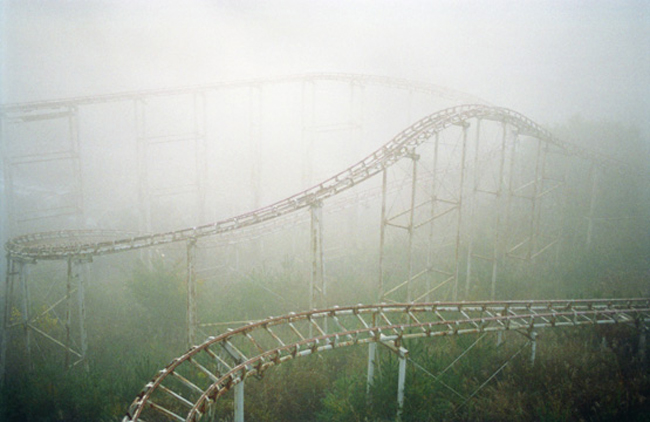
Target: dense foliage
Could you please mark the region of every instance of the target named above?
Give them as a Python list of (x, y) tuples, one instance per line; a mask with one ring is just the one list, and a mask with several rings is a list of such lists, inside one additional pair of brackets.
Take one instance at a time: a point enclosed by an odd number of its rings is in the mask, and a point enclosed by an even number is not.
[[(650, 373), (638, 357), (638, 332), (627, 326), (545, 330), (540, 335), (536, 362), (531, 367), (528, 340), (517, 333), (508, 333), (499, 347), (496, 333), (480, 339), (476, 336), (414, 341), (405, 344), (409, 354), (403, 421), (451, 420), (466, 421), (491, 420), (588, 420), (593, 421), (642, 420), (650, 409)], [(185, 299), (183, 274), (177, 268), (160, 262), (152, 268), (139, 267), (124, 286), (131, 302), (116, 314), (113, 302), (106, 303), (106, 292), (96, 292), (88, 297), (95, 316), (90, 323), (102, 323), (101, 334), (90, 340), (89, 372), (79, 366), (65, 371), (59, 361), (37, 359), (20, 371), (10, 371), (0, 401), (2, 421), (98, 421), (119, 420), (128, 405), (146, 381), (172, 358), (184, 351), (183, 312)], [(246, 415), (248, 421), (393, 421), (396, 415), (397, 359), (393, 352), (380, 348), (379, 363), (369, 396), (366, 395), (366, 347), (356, 347), (327, 353), (291, 362), (269, 371), (261, 381), (251, 380), (246, 384)], [(254, 274), (241, 281), (247, 297), (258, 303), (257, 308), (249, 308), (249, 314), (236, 315), (235, 309), (241, 310), (234, 291), (217, 299), (214, 312), (234, 312), (237, 318), (255, 318), (287, 311), (285, 301), (268, 301), (268, 289), (291, 292), (299, 280), (293, 272)], [(605, 289), (620, 288), (620, 280), (605, 272), (593, 282)], [(218, 415), (232, 415), (232, 400), (220, 401)], [(153, 295), (168, 305), (163, 310), (156, 306)], [(446, 368), (466, 350), (466, 355), (450, 368)], [(637, 281), (634, 274), (627, 274), (633, 286)], [(591, 283), (593, 271), (584, 270), (590, 274), (584, 283)], [(345, 294), (345, 284), (340, 286), (340, 294)], [(497, 374), (498, 369), (507, 362), (507, 366)]]
[[(535, 363), (531, 365), (528, 338), (511, 332), (499, 341), (498, 335), (457, 337), (415, 341), (404, 344), (409, 353), (403, 421), (587, 421), (650, 420), (650, 379), (648, 346), (639, 351), (639, 334), (633, 327), (614, 326), (541, 331)], [(88, 371), (81, 364), (65, 370), (60, 350), (51, 349), (47, 342), (35, 339), (31, 356), (12, 356), (0, 397), (0, 421), (118, 421), (132, 400), (156, 371), (186, 350), (186, 304), (187, 292), (184, 255), (162, 259), (147, 259), (125, 270), (109, 263), (87, 289)], [(267, 372), (262, 381), (252, 380), (246, 382), (246, 421), (390, 421), (397, 415), (397, 357), (388, 350), (379, 348), (379, 364), (367, 396), (366, 389), (367, 349), (358, 346), (290, 362)], [(599, 204), (606, 210), (632, 198), (641, 199), (623, 207), (630, 221), (610, 227), (601, 220), (601, 235), (587, 248), (575, 247), (585, 239), (569, 237), (557, 260), (538, 259), (534, 265), (511, 265), (499, 273), (498, 299), (631, 297), (650, 296), (649, 268), (650, 234), (638, 226), (639, 217), (648, 210), (648, 191), (631, 181), (626, 184), (601, 187), (618, 192), (611, 203)], [(221, 281), (198, 279), (198, 313), (202, 321), (230, 321), (226, 325), (202, 327), (201, 336), (217, 333), (239, 323), (308, 308), (309, 274), (292, 256), (275, 265), (241, 266)], [(351, 254), (327, 267), (328, 299), (332, 304), (373, 303), (377, 286), (374, 258)], [(52, 317), (39, 319), (39, 328), (46, 333), (63, 330), (63, 320)], [(489, 295), (489, 283), (476, 282), (465, 299), (482, 299)], [(576, 119), (557, 129), (559, 136), (584, 129), (589, 123)], [(633, 139), (621, 159), (647, 157)], [(232, 413), (232, 400), (220, 400), (216, 414), (229, 418)], [(475, 269), (477, 280), (489, 280), (490, 269)], [(567, 225), (581, 225), (581, 215), (567, 215)], [(606, 131), (592, 124), (593, 139)], [(11, 350), (21, 350), (22, 344), (10, 344)], [(18, 310), (12, 309), (12, 317), (19, 320)], [(56, 275), (38, 274), (45, 279)]]

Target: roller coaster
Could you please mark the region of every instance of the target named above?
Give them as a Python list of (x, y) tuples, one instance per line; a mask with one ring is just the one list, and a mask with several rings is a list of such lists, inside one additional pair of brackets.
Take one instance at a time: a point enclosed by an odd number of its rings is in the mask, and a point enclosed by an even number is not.
[[(387, 346), (405, 361), (404, 339), (517, 330), (534, 341), (537, 330), (544, 328), (621, 323), (635, 325), (643, 336), (650, 318), (649, 299), (525, 301), (497, 301), (499, 276), (505, 266), (541, 263), (552, 265), (569, 245), (594, 243), (599, 174), (627, 174), (640, 172), (628, 164), (559, 139), (524, 115), (451, 90), (397, 79), (361, 75), (315, 74), (159, 91), (142, 92), (2, 106), (3, 127), (24, 125), (34, 121), (69, 121), (70, 150), (12, 155), (9, 147), (4, 152), (11, 231), (24, 231), (33, 218), (52, 222), (52, 216), (75, 227), (61, 231), (18, 233), (6, 242), (7, 260), (2, 346), (3, 374), (14, 337), (29, 351), (33, 333), (58, 346), (65, 354), (66, 367), (85, 362), (88, 345), (85, 329), (84, 274), (101, 256), (144, 256), (163, 251), (186, 262), (188, 351), (165, 367), (144, 389), (129, 408), (124, 421), (150, 420), (162, 415), (173, 420), (194, 421), (210, 413), (213, 404), (230, 389), (236, 390), (235, 420), (243, 420), (243, 383), (248, 376), (260, 376), (268, 369), (285, 361), (337, 348), (369, 344), (369, 381), (376, 345)], [(137, 147), (139, 231), (94, 230), (83, 227), (83, 189), (71, 183), (78, 197), (57, 212), (20, 210), (18, 168), (51, 161), (67, 165), (74, 178), (82, 178), (79, 126), (82, 108), (123, 102), (134, 104)], [(345, 170), (266, 206), (260, 206), (260, 157), (255, 155), (264, 131), (262, 91), (285, 85), (298, 85), (305, 162), (315, 162), (315, 137), (328, 136), (357, 140), (370, 133), (361, 101), (374, 87), (406, 94), (407, 105), (417, 96), (442, 98), (452, 105), (419, 119)], [(158, 231), (154, 224), (155, 198), (164, 195), (153, 186), (150, 155), (154, 145), (176, 143), (195, 146), (196, 177), (185, 190), (196, 196), (195, 221), (205, 221), (208, 171), (204, 158), (207, 142), (209, 99), (218, 92), (244, 90), (250, 98), (247, 136), (252, 139), (252, 211), (186, 228)], [(197, 311), (198, 300), (210, 300), (197, 292), (197, 280), (213, 272), (215, 248), (222, 257), (247, 244), (246, 264), (277, 259), (278, 251), (307, 263), (310, 311), (254, 321), (228, 332), (205, 338), (205, 325)], [(328, 260), (336, 259), (336, 249), (342, 255), (375, 249), (376, 274), (373, 291), (377, 305), (332, 305), (328, 295)], [(180, 135), (149, 134), (148, 106), (159, 98), (189, 97), (192, 133)], [(28, 270), (44, 262), (65, 263), (64, 287), (49, 287), (62, 293), (39, 313), (32, 309)], [(348, 123), (318, 124), (316, 101), (318, 84), (341, 84), (350, 104), (343, 112), (357, 116)], [(34, 322), (65, 307), (64, 327), (55, 332), (45, 332)], [(303, 167), (302, 181), (308, 183), (314, 172)], [(476, 295), (490, 298), (481, 302), (458, 300)], [(403, 371), (400, 363), (400, 398), (403, 402)], [(331, 221), (334, 231), (327, 233), (324, 221)], [(20, 220), (14, 216), (31, 214), (38, 216)], [(272, 247), (260, 247), (265, 238)]]

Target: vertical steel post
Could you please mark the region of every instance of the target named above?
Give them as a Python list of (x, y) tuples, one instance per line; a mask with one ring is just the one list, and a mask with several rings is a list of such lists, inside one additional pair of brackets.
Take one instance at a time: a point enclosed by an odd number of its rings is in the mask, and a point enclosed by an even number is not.
[(196, 298), (195, 261), (196, 239), (192, 238), (187, 243), (186, 249), (187, 253), (186, 258), (187, 272), (186, 277), (187, 291), (186, 306), (188, 342), (188, 347), (192, 347), (195, 343), (196, 338), (197, 315)]
[(510, 150), (509, 175), (509, 192), (507, 204), (506, 215), (508, 221), (512, 213), (512, 200), (514, 196), (515, 190), (515, 179), (516, 181), (515, 167), (517, 151), (517, 148), (519, 140), (519, 134), (516, 128), (513, 134), (513, 138)]
[(453, 291), (453, 300), (456, 301), (458, 297), (458, 284), (460, 269), (460, 248), (461, 240), (462, 220), (463, 198), (466, 154), (467, 146), (467, 130), (469, 126), (469, 122), (463, 121), (458, 124), (462, 126), (463, 135), (462, 136), (462, 146), (460, 168), (460, 175), (458, 197), (457, 205), (458, 209), (457, 224), (456, 243), (455, 248), (455, 269)]
[(2, 314), (2, 337), (0, 337), (0, 386), (3, 386), (5, 382), (7, 365), (6, 358), (9, 339), (9, 327), (11, 323), (11, 315), (14, 280), (16, 273), (15, 267), (16, 263), (14, 259), (8, 254), (6, 258), (6, 271), (4, 304), (4, 308)]
[(77, 291), (79, 327), (80, 338), (81, 356), (85, 370), (89, 370), (88, 362), (86, 358), (88, 346), (86, 327), (86, 318), (85, 295), (85, 287), (86, 279), (85, 275), (89, 272), (85, 264), (84, 270), (77, 274)]
[(382, 189), (381, 210), (380, 233), (379, 256), (378, 263), (379, 267), (378, 288), (378, 299), (380, 302), (383, 298), (384, 292), (384, 282), (383, 278), (384, 268), (384, 255), (385, 235), (387, 222), (386, 219), (387, 184), (387, 170), (385, 167), (382, 172)]
[(540, 188), (535, 199), (537, 203), (535, 219), (534, 238), (532, 243), (534, 247), (534, 256), (538, 255), (539, 245), (539, 240), (541, 237), (542, 205), (543, 198), (549, 193), (545, 191), (546, 172), (549, 147), (549, 144), (545, 142), (541, 151), (541, 167), (539, 177)]
[(396, 420), (400, 422), (402, 421), (402, 417), (404, 401), (405, 378), (406, 376), (406, 363), (408, 351), (404, 348), (400, 347), (398, 351), (399, 361), (398, 382), (397, 403), (398, 401)]
[(32, 334), (29, 328), (29, 316), (31, 312), (31, 306), (29, 294), (29, 287), (27, 284), (27, 264), (21, 260), (18, 264), (18, 284), (20, 284), (21, 296), (22, 296), (20, 313), (23, 326), (23, 333), (25, 337), (25, 354), (27, 365), (31, 366), (32, 346)]
[(326, 292), (324, 276), (323, 262), (322, 235), (323, 226), (322, 217), (322, 203), (318, 202), (311, 205), (310, 209), (311, 217), (311, 238), (312, 260), (312, 272), (310, 294), (310, 309), (315, 309), (315, 307), (324, 307), (326, 303)]
[(373, 384), (374, 380), (375, 367), (376, 363), (377, 346), (377, 342), (370, 342), (368, 346), (368, 358), (367, 377), (366, 392), (368, 399), (370, 398), (371, 388)]
[(234, 390), (234, 422), (244, 422), (244, 381), (243, 378), (240, 382), (235, 385)]
[(533, 258), (534, 251), (536, 247), (536, 220), (538, 204), (538, 197), (540, 178), (540, 172), (542, 149), (542, 141), (538, 137), (537, 143), (535, 172), (533, 184), (533, 192), (530, 198), (531, 202), (529, 232), (529, 239), (527, 251), (527, 259), (529, 260)]
[(408, 276), (406, 290), (406, 301), (411, 302), (412, 291), (411, 287), (413, 275), (413, 248), (414, 226), (414, 221), (415, 203), (417, 188), (417, 163), (420, 157), (415, 152), (411, 152), (410, 157), (412, 161), (412, 173), (411, 194), (409, 215), (408, 236)]
[(66, 294), (65, 330), (65, 347), (66, 349), (64, 366), (66, 369), (70, 367), (71, 363), (71, 333), (72, 311), (72, 291), (73, 279), (75, 278), (74, 271), (74, 265), (73, 258), (69, 257), (67, 261), (67, 271)]
[[(432, 168), (431, 193), (431, 203), (430, 218), (428, 243), (427, 266), (428, 270), (432, 268), (434, 259), (434, 250), (433, 246), (435, 230), (435, 217), (437, 197), (437, 178), (439, 151), (439, 132), (436, 132), (435, 135)], [(432, 276), (427, 276), (426, 281), (426, 290), (427, 292), (425, 301), (430, 301), (430, 297)], [(433, 274), (432, 270), (430, 273)]]
[(474, 237), (474, 221), (476, 209), (477, 208), (479, 184), (479, 162), (480, 140), (480, 134), (481, 118), (477, 119), (475, 143), (474, 170), (473, 187), (472, 192), (473, 196), (470, 205), (470, 212), (468, 226), (468, 242), (466, 260), (465, 292), (466, 299), (469, 295), (471, 281), (472, 267), (472, 260)]
[[(364, 85), (353, 79), (350, 83), (350, 121), (351, 131), (349, 148), (355, 148), (353, 152), (355, 156), (362, 156), (365, 152), (364, 137), (364, 122), (363, 117), (364, 95)], [(351, 211), (352, 213), (352, 220), (350, 221), (351, 229), (347, 231), (350, 233), (350, 247), (354, 250), (358, 249), (359, 245), (359, 239), (360, 233), (356, 229), (358, 226), (357, 222), (358, 218), (360, 202), (355, 201)]]
[(530, 366), (534, 366), (536, 358), (537, 344), (537, 332), (533, 330), (530, 334), (531, 347)]
[(507, 127), (505, 120), (502, 124), (502, 133), (501, 152), (499, 168), (499, 178), (497, 186), (496, 197), (495, 234), (493, 248), (493, 255), (491, 280), (490, 299), (495, 301), (496, 291), (496, 283), (500, 256), (501, 240), (500, 234), (501, 232), (501, 215), (504, 208), (503, 200), (504, 196), (504, 179), (505, 163), (506, 149)]
[(84, 224), (83, 211), (83, 189), (79, 138), (79, 131), (78, 110), (76, 105), (74, 105), (69, 108), (68, 120), (71, 145), (73, 156), (73, 173), (75, 176), (76, 189), (75, 196), (75, 216), (77, 228), (83, 228)]

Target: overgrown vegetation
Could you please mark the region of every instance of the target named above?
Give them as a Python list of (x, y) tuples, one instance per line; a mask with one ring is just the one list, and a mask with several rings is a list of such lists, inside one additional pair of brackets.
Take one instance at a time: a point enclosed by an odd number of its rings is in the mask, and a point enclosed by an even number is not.
[[(536, 362), (530, 365), (530, 348), (525, 337), (511, 332), (499, 346), (496, 335), (441, 338), (405, 343), (409, 353), (403, 421), (589, 421), (650, 420), (650, 377), (647, 344), (643, 362), (637, 330), (625, 325), (605, 327), (547, 330), (540, 333)], [(11, 356), (6, 382), (0, 393), (0, 421), (118, 421), (130, 403), (155, 372), (186, 350), (186, 279), (184, 257), (177, 258), (155, 259), (124, 271), (109, 266), (100, 282), (89, 283), (87, 291), (88, 371), (81, 365), (64, 370), (60, 350), (36, 337), (31, 355)], [(367, 348), (355, 347), (295, 360), (270, 370), (260, 382), (252, 379), (246, 383), (246, 421), (393, 421), (397, 415), (397, 357), (380, 347), (379, 362), (368, 396), (366, 392)], [(588, 248), (573, 246), (584, 243), (584, 238), (570, 237), (557, 259), (538, 259), (534, 265), (509, 264), (500, 268), (496, 297), (504, 299), (639, 297), (650, 295), (649, 264), (650, 234), (632, 218), (624, 223), (609, 227), (605, 221), (598, 222), (601, 233)], [(197, 289), (204, 300), (197, 305), (200, 322), (254, 320), (308, 308), (309, 273), (291, 257), (274, 266), (256, 265), (230, 272), (222, 279), (209, 282), (198, 277)], [(374, 302), (377, 288), (376, 263), (370, 256), (350, 255), (327, 267), (329, 302), (338, 305)], [(643, 197), (625, 209), (634, 217), (647, 212), (647, 193), (631, 182), (615, 199)], [(466, 299), (485, 299), (489, 294), (489, 281), (491, 269), (475, 268), (477, 280)], [(61, 332), (64, 322), (51, 316), (38, 321), (43, 332)], [(219, 400), (217, 414), (228, 418), (233, 413), (231, 400)], [(201, 336), (224, 331), (228, 326), (203, 326)], [(563, 130), (568, 133), (585, 122), (571, 121)], [(23, 340), (17, 336), (9, 350), (21, 350)], [(567, 226), (583, 224), (577, 215), (568, 219)], [(638, 145), (630, 153), (638, 160)], [(395, 253), (391, 259), (403, 259)]]
[[(643, 420), (650, 408), (650, 373), (638, 357), (638, 333), (632, 328), (622, 325), (596, 329), (588, 328), (548, 330), (541, 332), (536, 362), (532, 367), (529, 362), (530, 350), (525, 337), (509, 332), (504, 343), (498, 347), (496, 334), (480, 339), (475, 336), (415, 341), (405, 344), (409, 354), (403, 421), (451, 420), (464, 421), (584, 420), (588, 421)], [(80, 366), (64, 371), (60, 362), (36, 359), (31, 369), (10, 372), (2, 394), (0, 416), (6, 421), (98, 421), (119, 420), (144, 383), (172, 358), (184, 350), (183, 310), (185, 305), (184, 274), (175, 266), (159, 262), (151, 268), (138, 267), (124, 287), (130, 300), (115, 314), (112, 303), (106, 303), (106, 292), (97, 292), (89, 297), (95, 317), (90, 321), (102, 327), (88, 327), (95, 334), (90, 341), (88, 372)], [(261, 381), (251, 380), (246, 385), (246, 415), (248, 421), (382, 421), (395, 420), (398, 358), (391, 352), (380, 348), (378, 369), (368, 397), (366, 393), (367, 348), (357, 347), (292, 361), (269, 371)], [(241, 293), (258, 305), (249, 314), (235, 315), (241, 318), (256, 317), (287, 312), (285, 301), (269, 300), (269, 289), (288, 292), (296, 288), (297, 276), (292, 271), (263, 274), (255, 273), (242, 281), (243, 293), (234, 290), (215, 299), (213, 310), (226, 314), (242, 307), (235, 299)], [(218, 414), (232, 415), (232, 402), (227, 399), (220, 401)], [(607, 272), (592, 283), (621, 283)], [(509, 365), (482, 388), (484, 383), (508, 360)], [(467, 350), (465, 356), (441, 375), (450, 363)], [(593, 272), (587, 271), (588, 277), (584, 282), (590, 284)], [(346, 286), (342, 283), (339, 294), (345, 294)], [(163, 310), (159, 303), (169, 303)]]

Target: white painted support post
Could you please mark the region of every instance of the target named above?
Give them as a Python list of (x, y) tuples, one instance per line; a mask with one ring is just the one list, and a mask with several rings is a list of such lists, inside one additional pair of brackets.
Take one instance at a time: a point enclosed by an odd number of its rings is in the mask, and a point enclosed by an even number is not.
[(2, 317), (2, 335), (0, 338), (0, 386), (4, 386), (6, 377), (6, 355), (9, 339), (9, 328), (10, 323), (12, 302), (11, 301), (13, 294), (14, 278), (16, 273), (15, 270), (16, 261), (8, 255), (6, 265), (6, 281), (4, 295), (4, 307)]
[(534, 366), (536, 357), (537, 341), (537, 332), (533, 330), (530, 334), (531, 342), (531, 353), (530, 362), (531, 366)]
[(537, 143), (535, 163), (535, 172), (533, 184), (532, 183), (533, 192), (530, 199), (531, 201), (529, 231), (529, 239), (527, 252), (526, 256), (528, 260), (534, 259), (537, 246), (538, 211), (540, 207), (540, 200), (538, 195), (542, 189), (543, 177), (542, 167), (543, 157), (542, 140), (537, 138)]
[(406, 359), (409, 352), (401, 346), (398, 351), (399, 355), (399, 361), (398, 384), (397, 400), (398, 402), (397, 415), (396, 420), (399, 422), (402, 420), (402, 416), (404, 401), (404, 393), (406, 370)]
[[(79, 327), (81, 354), (81, 358), (83, 362), (83, 366), (86, 371), (90, 370), (86, 357), (88, 346), (86, 327), (85, 288), (85, 276), (86, 270), (82, 273), (77, 272), (76, 276), (78, 284), (77, 287), (77, 291)], [(79, 261), (76, 265), (80, 265)]]
[(21, 305), (21, 318), (25, 337), (26, 355), (27, 364), (31, 366), (31, 332), (28, 326), (30, 312), (30, 298), (28, 285), (27, 266), (24, 261), (19, 261), (18, 274), (22, 298)]
[(380, 303), (383, 299), (384, 291), (384, 282), (383, 278), (384, 264), (384, 254), (385, 234), (387, 221), (386, 220), (387, 184), (387, 170), (384, 168), (382, 172), (382, 188), (380, 232), (379, 257), (378, 262), (379, 266), (378, 289), (378, 300)]
[[(428, 245), (427, 262), (427, 268), (431, 270), (435, 257), (435, 250), (433, 246), (434, 242), (435, 229), (436, 203), (438, 199), (437, 194), (438, 160), (439, 154), (439, 132), (435, 132), (432, 168), (432, 174), (433, 176), (430, 181), (431, 191), (431, 200), (430, 219)], [(432, 277), (429, 275), (426, 280), (426, 292), (425, 301), (429, 303), (430, 299)]]
[(474, 243), (474, 223), (477, 204), (477, 196), (479, 188), (479, 163), (480, 141), (480, 136), (481, 118), (477, 119), (474, 153), (474, 167), (473, 171), (474, 175), (473, 179), (472, 198), (470, 205), (469, 221), (468, 221), (467, 225), (469, 229), (467, 235), (468, 238), (467, 243), (466, 266), (465, 283), (465, 298), (469, 297), (471, 284), (473, 251)]
[(75, 276), (74, 261), (70, 256), (67, 261), (67, 271), (66, 294), (66, 302), (65, 325), (65, 347), (66, 351), (65, 356), (65, 361), (64, 365), (65, 369), (69, 368), (71, 364), (71, 333), (72, 311), (72, 287)]
[(71, 151), (73, 154), (73, 171), (75, 183), (74, 189), (75, 195), (75, 218), (78, 225), (82, 225), (84, 220), (83, 215), (83, 185), (80, 154), (78, 107), (77, 105), (73, 105), (68, 108), (68, 123), (69, 127)]
[(413, 151), (410, 155), (412, 162), (412, 174), (411, 195), (411, 199), (409, 215), (408, 236), (408, 276), (406, 290), (406, 301), (411, 303), (412, 297), (412, 291), (411, 286), (413, 275), (413, 248), (414, 226), (414, 221), (415, 203), (417, 188), (417, 163), (420, 157)]
[(462, 144), (460, 168), (459, 189), (457, 207), (458, 205), (456, 241), (454, 257), (455, 261), (455, 268), (453, 290), (452, 297), (454, 301), (458, 299), (458, 286), (460, 271), (461, 260), (460, 259), (461, 235), (463, 220), (462, 222), (463, 206), (463, 195), (465, 187), (465, 169), (467, 146), (467, 131), (470, 125), (467, 121), (463, 121), (457, 124), (462, 127)]
[(243, 380), (235, 385), (234, 390), (234, 422), (244, 422), (244, 382)]
[(368, 360), (367, 383), (367, 395), (368, 401), (370, 398), (370, 390), (373, 384), (375, 367), (376, 361), (377, 342), (370, 342), (368, 346)]
[(310, 209), (311, 213), (311, 236), (312, 262), (312, 275), (310, 293), (310, 309), (314, 309), (317, 307), (326, 307), (326, 290), (324, 278), (322, 236), (323, 236), (322, 203), (319, 202), (312, 205)]
[(187, 319), (188, 347), (192, 347), (195, 343), (195, 329), (197, 325), (196, 316), (196, 293), (194, 263), (195, 258), (196, 240), (195, 238), (188, 240), (187, 247), (187, 256), (186, 260), (187, 270), (186, 279), (187, 287), (186, 310)]
[(496, 199), (496, 203), (497, 211), (495, 217), (495, 232), (493, 248), (492, 272), (491, 279), (490, 299), (495, 301), (496, 295), (496, 285), (500, 255), (501, 243), (502, 243), (500, 234), (501, 226), (501, 217), (504, 210), (503, 197), (504, 199), (504, 177), (505, 165), (506, 147), (507, 127), (505, 122), (502, 123), (502, 133), (501, 150), (499, 170), (499, 179), (497, 184)]

